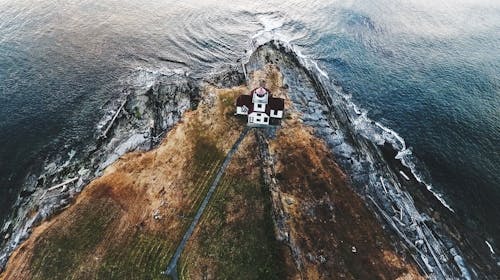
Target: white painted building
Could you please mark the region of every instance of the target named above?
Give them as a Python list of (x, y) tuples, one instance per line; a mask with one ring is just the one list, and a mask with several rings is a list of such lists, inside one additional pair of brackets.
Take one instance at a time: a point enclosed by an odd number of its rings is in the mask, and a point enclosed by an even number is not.
[(272, 97), (270, 91), (263, 87), (260, 87), (253, 90), (250, 95), (242, 95), (238, 97), (236, 107), (236, 115), (246, 115), (248, 125), (253, 126), (281, 125), (280, 124), (284, 114), (284, 99)]

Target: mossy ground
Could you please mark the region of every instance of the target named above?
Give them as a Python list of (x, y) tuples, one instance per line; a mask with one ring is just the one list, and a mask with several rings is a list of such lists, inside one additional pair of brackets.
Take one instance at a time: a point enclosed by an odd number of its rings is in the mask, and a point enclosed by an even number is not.
[(97, 279), (165, 279), (165, 276), (162, 274), (172, 254), (171, 240), (155, 233), (137, 232), (122, 242), (111, 247), (102, 261), (97, 274)]
[[(192, 168), (189, 176), (182, 182), (187, 186), (183, 190), (185, 196), (189, 198), (182, 209), (178, 209), (177, 219), (178, 226), (165, 232), (149, 229), (146, 224), (136, 223), (130, 223), (128, 213), (124, 213), (117, 202), (110, 197), (98, 199), (94, 198), (79, 204), (68, 220), (53, 226), (35, 243), (30, 271), (33, 279), (166, 279), (162, 273), (165, 269), (184, 231), (188, 226), (207, 190), (225, 154), (204, 138), (195, 141), (193, 159), (188, 165)], [(122, 229), (123, 220), (127, 222), (128, 226)]]
[(48, 230), (46, 237), (40, 238), (38, 244), (35, 248), (31, 268), (34, 279), (68, 279), (68, 277), (79, 273), (78, 269), (80, 265), (92, 256), (101, 241), (105, 238), (106, 230), (116, 219), (116, 215), (119, 210), (111, 200), (104, 198), (94, 200), (93, 205), (87, 204), (81, 205), (77, 211), (80, 213), (70, 225), (63, 229), (52, 228)]
[[(184, 252), (178, 267), (179, 276), (184, 279), (294, 279), (298, 278), (319, 279), (397, 279), (418, 279), (418, 272), (393, 251), (388, 237), (362, 200), (354, 193), (323, 142), (315, 138), (310, 130), (297, 121), (297, 113), (291, 109), (276, 138), (270, 141), (270, 152), (276, 160), (276, 185), (271, 195), (261, 182), (261, 169), (254, 137), (247, 137), (234, 157)], [(106, 169), (105, 174), (88, 185), (71, 207), (35, 229), (30, 238), (14, 252), (1, 279), (166, 279), (162, 274), (209, 188), (226, 154), (243, 130), (244, 122), (233, 116), (235, 98), (249, 89), (242, 87), (223, 90), (208, 87), (204, 91), (205, 95), (197, 110), (185, 114), (181, 123), (168, 133), (164, 142), (155, 150), (144, 153), (129, 153)], [(271, 210), (283, 210), (298, 256), (294, 255), (275, 239)], [(266, 86), (279, 96), (287, 95), (277, 66), (267, 65), (265, 69), (252, 74), (251, 87), (256, 86), (260, 80), (267, 80)], [(301, 268), (294, 265), (296, 257), (302, 264)], [(352, 253), (352, 246), (356, 246), (357, 254)], [(290, 108), (291, 104), (287, 99), (285, 107)]]
[(0, 278), (13, 279), (165, 279), (163, 272), (210, 186), (228, 150), (236, 140), (243, 127), (231, 112), (235, 97), (246, 89), (220, 90), (210, 88), (206, 91), (211, 95), (197, 110), (187, 113), (184, 121), (172, 130), (158, 149), (145, 153), (130, 153), (108, 168), (103, 176), (90, 184), (71, 207), (38, 229), (32, 236), (13, 256), (6, 272)]
[(284, 266), (278, 243), (275, 238), (268, 191), (260, 181), (260, 168), (255, 153), (257, 149), (254, 137), (249, 135), (250, 139), (246, 140), (233, 160), (221, 181), (195, 232), (183, 254), (179, 266), (179, 275), (181, 279), (282, 279)]

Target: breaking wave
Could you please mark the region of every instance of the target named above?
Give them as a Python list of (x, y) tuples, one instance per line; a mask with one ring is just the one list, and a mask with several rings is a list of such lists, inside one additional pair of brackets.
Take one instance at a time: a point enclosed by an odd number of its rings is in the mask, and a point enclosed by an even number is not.
[(319, 66), (317, 61), (303, 54), (302, 50), (291, 42), (303, 37), (295, 35), (293, 36), (280, 31), (279, 28), (285, 24), (285, 20), (277, 14), (265, 14), (256, 16), (263, 25), (263, 29), (252, 36), (249, 49), (247, 52), (246, 63), (250, 57), (259, 47), (272, 42), (283, 46), (296, 56), (299, 60), (300, 64), (310, 71), (318, 74), (326, 81), (342, 99), (346, 103), (346, 107), (351, 109), (350, 117), (356, 131), (361, 135), (375, 144), (380, 146), (389, 143), (397, 152), (395, 159), (399, 160), (401, 164), (410, 169), (413, 176), (418, 182), (426, 186), (426, 189), (445, 207), (450, 211), (454, 213), (455, 211), (445, 199), (443, 194), (435, 190), (435, 188), (417, 167), (422, 165), (419, 161), (413, 154), (411, 147), (408, 147), (404, 139), (395, 131), (387, 127), (381, 123), (370, 119), (367, 111), (358, 107), (352, 100), (352, 95), (343, 91), (341, 87), (335, 84), (327, 72)]
[[(315, 129), (316, 133), (327, 142), (338, 162), (346, 170), (357, 189), (369, 204), (373, 205), (377, 211), (401, 239), (404, 244), (415, 252), (411, 255), (424, 273), (432, 279), (447, 279), (459, 276), (465, 279), (471, 279), (468, 266), (465, 262), (459, 250), (448, 235), (439, 235), (425, 223), (433, 223), (428, 215), (418, 210), (412, 197), (402, 186), (412, 182), (417, 182), (426, 187), (444, 207), (453, 213), (454, 211), (439, 193), (434, 192), (431, 184), (427, 183), (419, 171), (417, 160), (404, 140), (399, 134), (380, 123), (369, 119), (366, 110), (359, 108), (337, 82), (330, 78), (327, 72), (320, 67), (317, 62), (302, 53), (301, 48), (293, 44), (293, 39), (278, 29), (265, 27), (263, 31), (252, 37), (246, 59), (242, 62), (245, 73), (259, 69), (269, 62), (276, 63), (283, 74), (295, 109), (302, 114), (302, 120)], [(383, 159), (389, 154), (405, 169), (392, 164)], [(390, 153), (384, 152), (389, 146)]]

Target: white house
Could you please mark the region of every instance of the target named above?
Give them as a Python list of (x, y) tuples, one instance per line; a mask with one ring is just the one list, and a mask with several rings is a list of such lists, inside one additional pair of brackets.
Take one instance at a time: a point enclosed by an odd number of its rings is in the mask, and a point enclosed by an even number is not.
[(253, 90), (250, 95), (242, 95), (238, 97), (236, 104), (236, 115), (246, 115), (248, 125), (253, 126), (280, 125), (284, 112), (284, 99), (272, 97), (270, 91), (262, 86)]

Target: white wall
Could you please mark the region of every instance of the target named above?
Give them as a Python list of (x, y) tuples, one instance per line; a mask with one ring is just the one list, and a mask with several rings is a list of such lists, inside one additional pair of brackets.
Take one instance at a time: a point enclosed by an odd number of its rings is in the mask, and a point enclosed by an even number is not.
[(282, 118), (283, 116), (283, 111), (281, 110), (271, 110), (270, 112), (270, 116), (276, 118)]
[[(249, 124), (259, 124), (268, 125), (269, 123), (269, 117), (267, 114), (263, 113), (252, 112), (249, 116), (248, 121)], [(267, 117), (267, 121), (266, 119)]]
[(266, 104), (260, 103), (254, 103), (254, 107), (253, 111), (260, 112), (265, 112)]
[(236, 113), (238, 114), (247, 115), (248, 115), (248, 108), (245, 106), (238, 106), (237, 109)]

